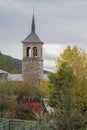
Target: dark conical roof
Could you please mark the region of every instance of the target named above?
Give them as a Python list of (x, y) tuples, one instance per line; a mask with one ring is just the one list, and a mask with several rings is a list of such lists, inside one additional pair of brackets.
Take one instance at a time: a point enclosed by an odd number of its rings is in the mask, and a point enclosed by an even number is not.
[(35, 24), (34, 15), (33, 13), (32, 24), (31, 29), (31, 33), (35, 33)]
[(42, 42), (35, 32), (35, 24), (34, 13), (33, 15), (31, 27), (31, 33), (21, 42), (24, 43), (34, 43), (32, 42), (37, 43), (42, 43)]

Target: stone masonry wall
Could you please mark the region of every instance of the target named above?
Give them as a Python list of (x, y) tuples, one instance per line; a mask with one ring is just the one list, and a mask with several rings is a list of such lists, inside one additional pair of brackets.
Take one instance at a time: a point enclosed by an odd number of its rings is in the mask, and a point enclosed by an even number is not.
[(28, 81), (29, 83), (35, 85), (33, 84), (37, 85), (40, 85), (41, 82), (43, 77), (43, 60), (41, 60), (37, 57), (29, 58), (31, 57), (25, 57), (24, 59), (23, 57), (22, 64), (22, 73), (23, 79), (24, 81)]

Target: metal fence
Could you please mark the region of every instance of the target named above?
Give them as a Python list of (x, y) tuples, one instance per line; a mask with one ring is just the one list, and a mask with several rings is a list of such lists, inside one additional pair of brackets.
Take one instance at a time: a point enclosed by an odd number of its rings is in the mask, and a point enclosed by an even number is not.
[[(26, 130), (24, 129), (25, 125), (24, 127), (24, 121), (20, 120), (9, 120), (9, 122), (10, 130)], [(6, 130), (7, 130), (7, 129), (6, 128)]]
[(10, 128), (9, 121), (5, 121), (7, 122), (0, 123), (0, 130), (10, 130)]
[(8, 121), (1, 123), (0, 124), (0, 130), (40, 130), (39, 127), (39, 122), (37, 122), (27, 126), (24, 125), (24, 121), (18, 120), (8, 120)]
[(40, 130), (39, 127), (39, 122), (37, 122), (29, 126), (25, 127), (25, 130)]

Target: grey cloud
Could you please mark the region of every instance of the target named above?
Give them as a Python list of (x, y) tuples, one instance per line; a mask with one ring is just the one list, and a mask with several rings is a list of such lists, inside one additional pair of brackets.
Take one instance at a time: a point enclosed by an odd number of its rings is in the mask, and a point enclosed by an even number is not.
[(48, 60), (52, 60), (52, 61), (56, 58), (54, 56), (50, 55), (44, 55), (44, 59)]
[[(57, 44), (61, 43), (61, 45), (66, 45), (66, 47), (69, 45), (76, 45), (87, 49), (87, 4), (87, 0), (1, 0), (0, 3), (0, 46), (3, 42), (3, 44), (8, 45), (16, 42), (16, 46), (17, 45), (17, 41), (21, 41), (20, 42), (30, 33), (31, 25), (33, 10), (33, 3), (35, 6), (35, 13), (36, 31), (41, 40), (45, 42), (45, 44), (51, 43), (49, 44), (57, 43)], [(48, 60), (49, 59), (53, 61), (54, 56), (52, 57), (46, 53), (44, 56), (44, 58)]]

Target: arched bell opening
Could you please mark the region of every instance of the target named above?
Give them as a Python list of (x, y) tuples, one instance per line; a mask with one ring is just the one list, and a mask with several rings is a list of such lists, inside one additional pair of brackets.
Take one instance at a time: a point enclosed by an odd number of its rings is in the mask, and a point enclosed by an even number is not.
[(31, 48), (29, 47), (27, 47), (26, 51), (26, 55), (27, 57), (31, 57)]
[(33, 47), (33, 57), (37, 57), (37, 47)]

